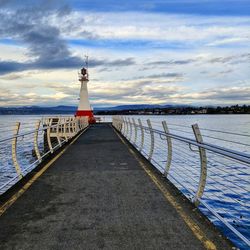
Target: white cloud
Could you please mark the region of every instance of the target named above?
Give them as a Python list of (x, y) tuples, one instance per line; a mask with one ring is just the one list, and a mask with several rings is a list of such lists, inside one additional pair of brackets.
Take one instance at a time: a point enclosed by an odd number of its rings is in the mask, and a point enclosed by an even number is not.
[(81, 12), (73, 12), (68, 19), (53, 18), (54, 24), (59, 28), (60, 28), (64, 37), (70, 39), (86, 39), (84, 38), (114, 39), (149, 40), (179, 42), (205, 42), (209, 41), (209, 44), (223, 40), (228, 42), (234, 40), (234, 42), (244, 40), (245, 42), (250, 41), (250, 21), (248, 17), (224, 17), (184, 15), (162, 14), (143, 13), (125, 12), (121, 15), (120, 13), (97, 13)]
[(21, 62), (23, 62), (29, 59), (28, 55), (27, 54), (27, 49), (23, 46), (16, 45), (12, 45), (2, 44), (0, 42), (0, 49), (1, 53), (0, 56), (0, 60), (11, 60)]
[[(50, 22), (61, 30), (61, 36), (67, 39), (86, 39), (89, 43), (103, 39), (115, 39), (119, 46), (111, 49), (101, 45), (96, 47), (84, 45), (71, 45), (70, 49), (73, 55), (82, 55), (86, 53), (90, 54), (90, 64), (92, 58), (111, 61), (127, 58), (134, 58), (135, 64), (124, 68), (115, 65), (96, 68), (90, 68), (90, 76), (89, 91), (93, 105), (110, 105), (144, 103), (202, 103), (206, 104), (221, 103), (250, 103), (246, 95), (249, 91), (250, 81), (249, 65), (250, 21), (248, 17), (217, 17), (152, 14), (148, 13), (101, 13), (73, 12), (67, 18), (61, 19), (57, 16), (50, 16), (43, 22)], [(36, 105), (76, 104), (80, 85), (77, 79), (77, 68), (73, 70), (32, 70), (0, 76), (0, 106), (9, 105)], [(21, 62), (30, 59), (25, 43), (21, 46), (0, 44), (1, 60), (13, 60)], [(123, 49), (121, 40), (131, 40), (131, 42), (141, 40), (170, 44), (181, 43), (184, 48), (187, 44), (190, 48), (186, 49), (157, 48), (143, 47), (136, 49)], [(178, 72), (183, 77), (167, 77), (170, 72)], [(158, 65), (148, 64), (157, 61), (167, 62)], [(237, 86), (239, 82), (244, 82), (244, 86)], [(221, 45), (231, 45), (222, 49)], [(236, 95), (229, 95), (232, 91)], [(158, 77), (162, 74), (166, 77)], [(187, 63), (178, 63), (186, 61)]]
[(224, 39), (216, 40), (206, 45), (208, 46), (212, 46), (225, 45), (239, 43), (245, 43), (245, 44), (249, 43), (250, 38), (248, 37), (231, 37), (233, 38), (228, 38)]

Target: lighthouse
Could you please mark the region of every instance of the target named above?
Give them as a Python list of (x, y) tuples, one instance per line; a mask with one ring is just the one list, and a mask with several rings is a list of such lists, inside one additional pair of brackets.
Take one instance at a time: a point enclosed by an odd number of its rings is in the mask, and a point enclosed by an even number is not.
[(86, 57), (86, 68), (83, 67), (78, 75), (79, 76), (79, 80), (81, 84), (80, 95), (80, 99), (77, 112), (76, 112), (75, 116), (77, 117), (81, 117), (83, 116), (88, 117), (89, 123), (95, 123), (96, 121), (96, 120), (93, 114), (93, 110), (91, 109), (89, 100), (88, 93), (87, 83), (89, 82), (88, 67), (88, 57)]

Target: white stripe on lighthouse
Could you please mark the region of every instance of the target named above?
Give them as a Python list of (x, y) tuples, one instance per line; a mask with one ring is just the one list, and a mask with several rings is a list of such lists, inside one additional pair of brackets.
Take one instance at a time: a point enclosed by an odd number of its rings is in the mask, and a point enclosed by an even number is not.
[(79, 101), (78, 109), (79, 111), (84, 110), (88, 110), (90, 111), (91, 109), (89, 101), (88, 92), (88, 90), (87, 85), (88, 81), (81, 81), (80, 98), (80, 103)]

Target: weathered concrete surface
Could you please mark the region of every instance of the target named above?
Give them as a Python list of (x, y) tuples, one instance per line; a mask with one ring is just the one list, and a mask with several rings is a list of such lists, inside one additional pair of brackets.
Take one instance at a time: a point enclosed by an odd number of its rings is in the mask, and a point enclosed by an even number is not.
[[(14, 203), (0, 218), (0, 249), (130, 249), (204, 249), (204, 245), (196, 238), (191, 230), (182, 219), (173, 206), (169, 204), (163, 195), (144, 171), (125, 145), (121, 141), (110, 126), (106, 124), (100, 124), (91, 127)], [(218, 249), (229, 249), (229, 244), (224, 240), (220, 239), (217, 232), (210, 228), (205, 220), (200, 225), (218, 246)], [(191, 208), (186, 208), (192, 214)], [(202, 220), (196, 216), (195, 220)]]

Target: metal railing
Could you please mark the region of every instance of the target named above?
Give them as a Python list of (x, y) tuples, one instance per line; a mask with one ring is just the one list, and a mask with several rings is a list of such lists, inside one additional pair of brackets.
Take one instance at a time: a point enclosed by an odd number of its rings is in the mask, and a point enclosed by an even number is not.
[(243, 246), (250, 246), (249, 234), (250, 222), (250, 153), (250, 136), (245, 134), (208, 129), (199, 128), (198, 123), (191, 126), (186, 126), (179, 124), (167, 124), (166, 120), (161, 123), (150, 120), (135, 119), (134, 117), (122, 116), (113, 116), (112, 125), (146, 158), (188, 198), (219, 227), (229, 232), (228, 235), (232, 241), (236, 242), (240, 239)]
[(4, 137), (0, 137), (0, 195), (5, 192), (16, 183), (31, 171), (49, 155), (51, 154), (61, 147), (72, 138), (88, 127), (88, 119), (85, 117), (78, 118), (74, 117), (48, 117), (41, 120), (37, 120), (35, 124), (27, 123), (23, 122), (23, 123), (18, 122), (9, 128), (5, 128), (1, 127), (1, 134), (5, 135)]

